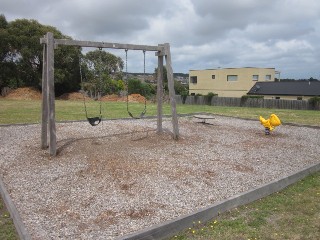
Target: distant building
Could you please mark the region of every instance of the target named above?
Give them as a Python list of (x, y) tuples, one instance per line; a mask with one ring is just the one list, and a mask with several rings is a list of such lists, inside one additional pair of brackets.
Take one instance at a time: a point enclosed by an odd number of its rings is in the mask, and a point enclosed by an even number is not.
[(155, 77), (155, 75), (153, 74), (147, 73), (143, 74), (145, 73), (127, 73), (127, 78), (130, 79), (137, 79), (141, 81), (142, 82), (147, 82), (152, 83), (156, 82)]
[(184, 76), (180, 76), (178, 75), (174, 77), (174, 81), (175, 80), (179, 82), (183, 85), (188, 85), (188, 82), (189, 78)]
[(283, 82), (258, 82), (252, 87), (248, 93), (248, 95), (260, 95), (267, 99), (285, 99), (306, 100), (311, 97), (320, 96), (320, 81), (293, 81)]
[(248, 67), (244, 68), (230, 68), (218, 69), (196, 70), (189, 70), (189, 94), (192, 95), (200, 94), (205, 95), (211, 92), (218, 94), (218, 96), (223, 97), (240, 97), (247, 94), (247, 93), (252, 87), (256, 82), (275, 82), (275, 75), (280, 73), (274, 70), (276, 68), (263, 68)]

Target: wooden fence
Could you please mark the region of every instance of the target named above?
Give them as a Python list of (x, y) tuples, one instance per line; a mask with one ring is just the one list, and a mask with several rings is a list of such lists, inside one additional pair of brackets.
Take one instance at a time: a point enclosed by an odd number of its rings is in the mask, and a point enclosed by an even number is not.
[(243, 98), (223, 97), (218, 97), (198, 96), (190, 96), (184, 97), (177, 94), (175, 97), (177, 104), (203, 105), (220, 106), (224, 106), (247, 107), (258, 107), (263, 108), (282, 109), (305, 110), (320, 110), (320, 106), (319, 102), (314, 105), (310, 104), (307, 100), (293, 100), (273, 99), (251, 98), (241, 99)]

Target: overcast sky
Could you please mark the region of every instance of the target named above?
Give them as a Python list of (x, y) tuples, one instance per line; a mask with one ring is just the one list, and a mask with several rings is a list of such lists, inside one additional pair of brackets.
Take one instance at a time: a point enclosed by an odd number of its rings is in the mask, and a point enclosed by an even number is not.
[[(0, 14), (4, 14), (8, 22), (21, 18), (34, 19), (42, 24), (54, 26), (64, 34), (78, 40), (84, 40), (153, 45), (170, 42), (172, 58), (172, 64), (174, 72), (188, 73), (190, 69), (209, 69), (233, 67), (270, 67), (281, 71), (281, 78), (315, 78), (320, 79), (320, 0), (314, 0), (53, 0), (0, 0)], [(128, 64), (128, 72), (143, 72), (143, 56), (142, 52), (129, 51)], [(158, 60), (152, 52), (146, 55), (146, 72), (153, 72)], [(124, 57), (124, 50), (110, 51), (117, 56)]]

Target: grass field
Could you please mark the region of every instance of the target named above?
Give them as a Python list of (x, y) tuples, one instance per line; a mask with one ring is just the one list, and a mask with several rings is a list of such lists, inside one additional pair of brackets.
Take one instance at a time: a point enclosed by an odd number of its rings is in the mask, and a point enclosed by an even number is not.
[(17, 234), (12, 220), (10, 217), (10, 215), (5, 206), (0, 196), (0, 239), (3, 240), (14, 240), (19, 239), (18, 234)]
[(250, 240), (261, 239), (265, 240), (272, 239), (287, 239), (316, 240), (320, 239), (320, 171), (317, 174), (311, 175), (280, 192), (271, 195), (247, 205), (242, 206), (222, 214), (208, 223), (204, 225), (200, 222), (195, 222), (193, 227), (174, 237), (170, 240), (187, 240), (191, 239), (200, 240), (212, 240), (216, 239), (223, 240), (239, 239)]
[[(223, 214), (206, 225), (199, 223), (194, 223), (194, 227), (181, 234), (171, 239), (320, 239), (320, 172), (297, 183), (283, 191), (272, 195), (263, 199)], [(205, 112), (215, 114), (245, 118), (254, 119), (258, 120), (259, 114), (267, 118), (272, 113), (277, 114), (283, 123), (292, 123), (317, 126), (320, 126), (320, 111), (289, 110), (254, 108), (226, 107), (203, 106), (193, 105), (178, 105), (177, 110), (178, 114), (191, 114), (197, 112)], [(0, 124), (12, 124), (39, 123), (41, 120), (41, 102), (30, 100), (10, 100), (0, 99)], [(56, 121), (85, 120), (83, 102), (79, 101), (66, 101), (58, 100), (56, 103)], [(14, 226), (7, 211), (1, 199), (0, 200), (0, 239), (18, 239)], [(102, 102), (102, 109), (103, 118), (110, 119), (129, 117), (126, 110), (126, 103), (118, 102)], [(98, 116), (99, 112), (99, 102), (87, 102), (87, 112), (91, 116)], [(143, 104), (132, 104), (130, 106), (130, 111), (135, 115), (139, 115), (144, 108)], [(148, 104), (146, 116), (156, 116), (156, 104)], [(164, 105), (163, 114), (170, 114), (170, 105)]]
[[(178, 114), (191, 114), (197, 112), (205, 112), (215, 114), (254, 119), (258, 120), (260, 115), (267, 118), (273, 113), (277, 114), (283, 123), (293, 123), (320, 126), (320, 111), (300, 110), (274, 109), (256, 108), (228, 107), (189, 105), (178, 105), (177, 110)], [(10, 100), (0, 99), (0, 124), (36, 123), (41, 122), (41, 102), (32, 100)], [(85, 120), (85, 115), (83, 103), (82, 101), (70, 101), (56, 100), (56, 121), (81, 120)], [(104, 119), (125, 118), (129, 117), (127, 112), (126, 103), (122, 102), (102, 102), (102, 114)], [(87, 102), (87, 111), (89, 116), (99, 116), (99, 102)], [(135, 115), (139, 115), (143, 110), (144, 104), (130, 103), (130, 111)], [(146, 116), (156, 116), (157, 112), (157, 106), (154, 104), (148, 104)], [(163, 107), (163, 114), (171, 114), (170, 106), (166, 103)]]

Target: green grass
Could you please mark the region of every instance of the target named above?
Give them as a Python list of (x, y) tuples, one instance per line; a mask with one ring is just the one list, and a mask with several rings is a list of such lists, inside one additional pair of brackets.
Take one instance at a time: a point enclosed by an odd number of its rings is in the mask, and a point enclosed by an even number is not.
[[(233, 210), (222, 215), (207, 225), (195, 223), (193, 228), (178, 236), (172, 239), (320, 239), (320, 173), (307, 178), (284, 191), (243, 207)], [(320, 111), (314, 111), (292, 110), (274, 109), (229, 107), (203, 106), (193, 105), (178, 105), (177, 110), (178, 114), (191, 114), (197, 112), (204, 112), (221, 115), (253, 119), (257, 120), (260, 115), (266, 118), (272, 113), (277, 114), (283, 123), (293, 123), (320, 126)], [(41, 102), (30, 100), (12, 100), (0, 99), (0, 124), (11, 124), (40, 123), (41, 119)], [(68, 101), (56, 100), (56, 121), (85, 120), (84, 106), (82, 101)], [(11, 219), (8, 213), (4, 207), (4, 204), (0, 198), (0, 239), (18, 239)], [(108, 119), (128, 117), (126, 103), (118, 102), (102, 102), (102, 113), (103, 117)], [(87, 102), (87, 111), (90, 116), (99, 116), (99, 102)], [(144, 105), (131, 103), (130, 110), (134, 115), (138, 115), (143, 111)], [(148, 103), (146, 116), (156, 116), (157, 112), (157, 105)], [(171, 114), (170, 106), (166, 103), (163, 107), (163, 114)]]
[(172, 240), (187, 240), (192, 239), (197, 240), (204, 239), (208, 240), (215, 239), (223, 240), (236, 239), (254, 240), (255, 239), (306, 239), (315, 240), (320, 239), (320, 172), (315, 173), (281, 191), (247, 205), (242, 206), (221, 214), (210, 222), (204, 225), (200, 222), (194, 222), (193, 227), (178, 235), (170, 239)]
[(0, 239), (3, 240), (15, 240), (19, 239), (18, 234), (17, 234), (12, 220), (9, 213), (8, 212), (4, 205), (4, 203), (0, 197)]
[[(229, 107), (189, 105), (177, 105), (177, 110), (178, 114), (191, 114), (197, 112), (205, 112), (215, 114), (253, 119), (259, 120), (258, 119), (260, 115), (267, 118), (273, 113), (277, 114), (283, 123), (293, 123), (320, 126), (320, 111), (302, 110), (273, 109), (257, 108)], [(36, 123), (40, 123), (41, 119), (41, 102), (32, 100), (10, 100), (0, 99), (0, 124)], [(55, 102), (56, 108), (56, 121), (81, 120), (85, 120), (85, 113), (83, 103), (82, 101), (68, 101), (58, 100)], [(109, 119), (118, 118), (129, 118), (126, 107), (126, 103), (120, 102), (102, 102), (102, 112), (103, 118)], [(99, 116), (99, 102), (87, 102), (87, 110), (89, 117)], [(144, 104), (130, 103), (130, 110), (134, 115), (138, 115), (144, 110)], [(157, 112), (157, 106), (154, 104), (148, 104), (146, 116), (156, 116)], [(163, 114), (171, 114), (170, 106), (168, 104), (164, 104), (163, 109)]]

